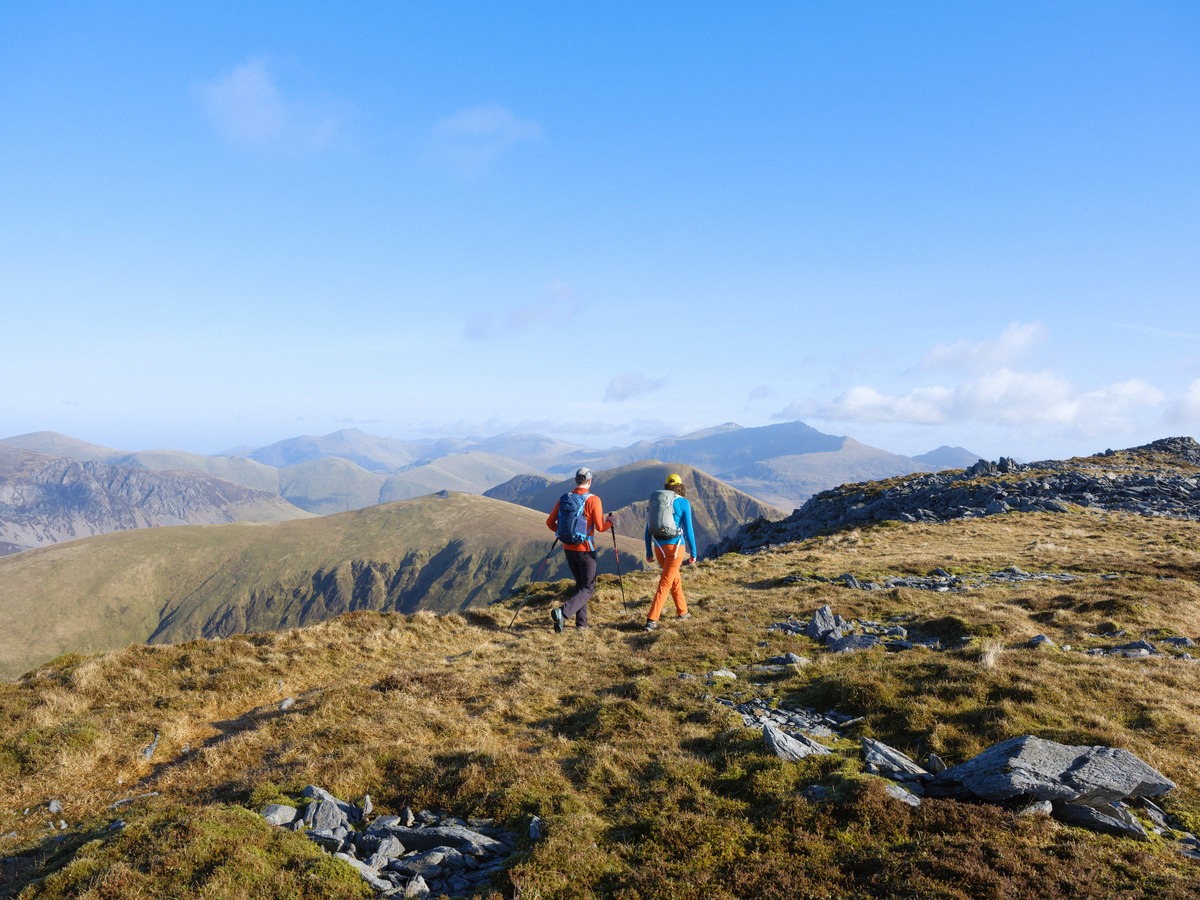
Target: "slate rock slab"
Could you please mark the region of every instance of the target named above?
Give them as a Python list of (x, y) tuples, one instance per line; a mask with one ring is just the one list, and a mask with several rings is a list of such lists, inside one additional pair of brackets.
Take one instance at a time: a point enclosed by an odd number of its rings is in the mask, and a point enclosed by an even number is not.
[(1143, 841), (1149, 841), (1149, 837), (1140, 823), (1128, 812), (1107, 805), (1098, 809), (1089, 805), (1055, 802), (1052, 806), (1052, 814), (1055, 819), (1066, 824), (1085, 828), (1096, 832)]
[(500, 842), (479, 832), (460, 826), (435, 826), (419, 828), (411, 828), (396, 824), (382, 823), (377, 819), (367, 832), (395, 837), (409, 851), (422, 851), (445, 847), (449, 847), (472, 856), (485, 856), (505, 853), (507, 848)]
[(1129, 798), (1156, 796), (1176, 788), (1174, 783), (1128, 751), (1116, 748), (1063, 745), (1028, 735), (994, 745), (967, 762), (946, 769), (926, 785), (927, 796), (959, 798), (975, 798), (996, 802), (1017, 798), (1080, 804), (1099, 807)]
[(874, 635), (864, 634), (850, 634), (832, 641), (828, 645), (829, 651), (834, 654), (867, 650), (880, 645), (880, 639)]
[(919, 797), (897, 784), (889, 782), (884, 785), (885, 792), (892, 798), (915, 808), (921, 806), (921, 801)]
[(934, 776), (902, 752), (869, 737), (863, 737), (861, 739), (863, 760), (876, 766), (883, 773), (898, 780), (908, 780), (921, 781), (928, 780)]
[(832, 752), (829, 748), (801, 734), (795, 736), (789, 735), (769, 721), (763, 727), (764, 739), (776, 756), (786, 760), (799, 760), (811, 755), (817, 755), (828, 754)]

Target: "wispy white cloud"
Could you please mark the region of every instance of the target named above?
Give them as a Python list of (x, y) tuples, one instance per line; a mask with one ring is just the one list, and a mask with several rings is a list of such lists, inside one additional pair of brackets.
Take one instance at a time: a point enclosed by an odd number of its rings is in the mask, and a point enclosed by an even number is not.
[(812, 398), (795, 401), (774, 417), (779, 419), (812, 418), (865, 425), (899, 424), (921, 426), (969, 425), (1008, 428), (1047, 428), (1082, 436), (1134, 432), (1160, 426), (1168, 420), (1200, 422), (1200, 380), (1193, 382), (1184, 395), (1172, 401), (1162, 390), (1138, 377), (1087, 390), (1059, 372), (1020, 366), (1034, 346), (1048, 337), (1040, 323), (1012, 324), (995, 338), (976, 342), (963, 341), (935, 346), (922, 359), (921, 368), (935, 370), (963, 369), (963, 377), (950, 385), (917, 386), (900, 391), (885, 391), (871, 385), (855, 385), (826, 403)]
[(665, 386), (666, 380), (662, 378), (651, 378), (639, 373), (626, 373), (613, 378), (608, 385), (604, 397), (605, 401), (618, 402), (655, 392)]
[(1011, 426), (1032, 424), (1066, 426), (1090, 433), (1127, 427), (1145, 419), (1147, 412), (1164, 409), (1165, 393), (1138, 378), (1085, 392), (1063, 376), (1047, 371), (1027, 372), (1002, 369), (962, 381), (954, 387), (917, 387), (903, 394), (887, 394), (865, 385), (850, 389), (816, 412), (822, 418), (866, 424), (897, 423), (924, 425), (971, 422)]
[[(810, 414), (816, 414), (824, 418), (862, 423), (899, 422), (926, 424), (938, 424), (947, 420), (949, 410), (953, 402), (953, 392), (943, 388), (924, 388), (915, 390), (904, 396), (888, 395), (872, 387), (863, 385), (851, 388), (824, 407), (806, 405)], [(784, 414), (799, 412), (803, 407), (793, 403)]]
[(1046, 329), (1038, 322), (1023, 323), (1015, 322), (1007, 326), (998, 337), (976, 342), (963, 340), (948, 344), (939, 344), (926, 353), (921, 362), (921, 368), (932, 370), (958, 368), (986, 371), (1018, 366), (1024, 362), (1031, 348), (1046, 338)]
[(539, 139), (543, 133), (540, 125), (534, 121), (519, 119), (509, 108), (494, 104), (487, 104), (460, 111), (437, 122), (432, 129), (428, 142), (428, 152), (432, 160), (463, 176), (477, 175), (490, 167), (494, 161), (521, 143)]
[(473, 312), (464, 324), (463, 332), (466, 337), (476, 340), (486, 340), (507, 337), (527, 331), (539, 325), (570, 314), (574, 306), (575, 294), (569, 285), (559, 279), (547, 284), (541, 297), (533, 301), (514, 305), (505, 310), (487, 309)]
[(1183, 393), (1172, 406), (1169, 416), (1169, 421), (1173, 424), (1200, 431), (1200, 379), (1196, 379), (1189, 384)]
[(349, 103), (328, 97), (294, 97), (286, 95), (277, 84), (266, 58), (256, 58), (241, 64), (216, 79), (196, 84), (193, 92), (213, 126), (222, 137), (236, 145), (261, 151), (310, 153), (324, 150), (336, 144), (343, 136), (350, 109)]

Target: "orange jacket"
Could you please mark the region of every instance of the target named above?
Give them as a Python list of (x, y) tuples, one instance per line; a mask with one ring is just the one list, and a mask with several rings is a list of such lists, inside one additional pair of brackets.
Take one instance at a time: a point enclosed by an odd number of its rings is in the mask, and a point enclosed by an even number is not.
[[(596, 533), (602, 533), (612, 528), (612, 522), (604, 519), (600, 498), (592, 493), (585, 502), (584, 511), (589, 527), (589, 535)], [(555, 506), (546, 521), (550, 530), (557, 532), (558, 524), (559, 504), (556, 500)], [(563, 543), (564, 549), (582, 551), (588, 551), (596, 548), (587, 544), (569, 544)], [(584, 486), (578, 486), (573, 492), (579, 494), (590, 493)]]

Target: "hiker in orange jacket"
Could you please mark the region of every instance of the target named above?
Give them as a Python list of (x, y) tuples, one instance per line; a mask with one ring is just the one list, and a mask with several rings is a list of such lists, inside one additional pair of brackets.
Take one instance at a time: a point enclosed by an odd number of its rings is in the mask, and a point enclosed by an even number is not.
[[(575, 579), (575, 591), (561, 607), (551, 611), (551, 623), (558, 634), (563, 632), (565, 619), (574, 616), (577, 628), (589, 628), (587, 604), (594, 591), (597, 567), (597, 556), (593, 534), (607, 532), (612, 526), (611, 514), (606, 520), (600, 498), (590, 492), (593, 475), (587, 467), (580, 467), (575, 474), (576, 487), (571, 493), (586, 497), (582, 511), (586, 524), (586, 541), (582, 543), (563, 542), (565, 558)], [(564, 495), (556, 504), (546, 520), (548, 528), (558, 532), (560, 507), (568, 495)]]

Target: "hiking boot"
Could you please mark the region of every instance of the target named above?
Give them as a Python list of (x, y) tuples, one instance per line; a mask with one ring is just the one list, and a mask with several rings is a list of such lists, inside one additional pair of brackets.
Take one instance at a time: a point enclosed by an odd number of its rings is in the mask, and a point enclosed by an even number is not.
[(643, 630), (648, 632), (656, 630), (658, 626), (656, 621), (648, 620)]
[(692, 618), (692, 613), (688, 612), (678, 616), (678, 619), (682, 621), (688, 620)]
[(553, 609), (550, 614), (553, 626), (555, 632), (560, 634), (563, 633), (564, 627), (564, 619), (562, 611), (559, 609)]

